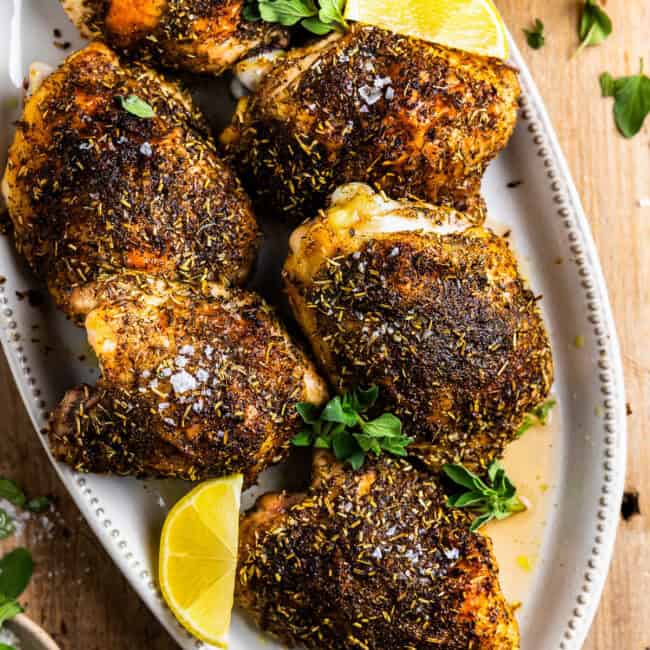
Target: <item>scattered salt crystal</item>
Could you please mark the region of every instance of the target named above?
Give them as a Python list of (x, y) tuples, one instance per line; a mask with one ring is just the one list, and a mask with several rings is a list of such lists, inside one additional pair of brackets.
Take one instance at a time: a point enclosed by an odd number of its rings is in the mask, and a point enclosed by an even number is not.
[(150, 372), (149, 370), (144, 370), (141, 376), (145, 379), (149, 378), (151, 373)]
[(150, 143), (148, 142), (143, 142), (139, 150), (144, 156), (149, 157), (152, 155), (152, 148)]
[(149, 382), (149, 387), (152, 389), (154, 389), (158, 387), (158, 382), (157, 378), (155, 378)]
[(177, 367), (182, 368), (186, 366), (188, 362), (188, 358), (184, 356), (177, 356), (175, 360), (175, 363)]
[(161, 374), (163, 377), (167, 377), (171, 376), (172, 373), (172, 369), (168, 367), (166, 367), (162, 369)]
[(204, 405), (203, 399), (199, 399), (192, 405), (192, 409), (195, 413), (199, 414), (203, 411)]
[(447, 559), (452, 560), (457, 560), (459, 557), (459, 551), (456, 547), (452, 549), (446, 550), (443, 552)]
[(209, 373), (206, 369), (202, 368), (199, 368), (196, 373), (196, 377), (200, 383), (206, 383), (209, 377)]
[(373, 105), (381, 99), (383, 93), (378, 88), (369, 86), (365, 84), (359, 88), (359, 94), (364, 101), (368, 105)]
[(204, 353), (207, 358), (211, 358), (213, 353), (214, 349), (212, 346), (208, 345), (204, 348)]
[(195, 390), (197, 386), (197, 382), (194, 376), (184, 370), (181, 371), (171, 376), (170, 381), (175, 392), (181, 394), (190, 391)]
[(167, 424), (171, 426), (176, 426), (176, 422), (174, 419), (167, 417), (162, 420)]
[(178, 352), (182, 355), (190, 356), (194, 355), (195, 350), (193, 346), (191, 345), (184, 345)]
[(389, 255), (389, 257), (395, 257), (399, 255), (400, 251), (399, 247), (394, 247), (391, 251)]
[(394, 97), (394, 90), (392, 86), (390, 86), (386, 89), (385, 94), (385, 96), (386, 100), (391, 101)]
[(378, 547), (373, 551), (372, 556), (373, 558), (377, 559), (381, 559), (382, 557), (382, 552), (380, 548)]
[(160, 402), (158, 406), (158, 410), (161, 411), (166, 410), (171, 405), (167, 402)]
[(0, 630), (0, 641), (1, 643), (14, 648), (14, 650), (22, 650), (23, 647), (21, 643), (19, 638), (8, 628), (3, 626)]

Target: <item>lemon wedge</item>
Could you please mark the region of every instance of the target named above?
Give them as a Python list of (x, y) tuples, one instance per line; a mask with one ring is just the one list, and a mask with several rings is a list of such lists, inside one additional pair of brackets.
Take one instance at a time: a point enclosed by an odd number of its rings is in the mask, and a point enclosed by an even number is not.
[(409, 36), (478, 54), (508, 59), (508, 46), (505, 26), (496, 7), (491, 0), (347, 0), (345, 19), (369, 24)]
[(161, 537), (159, 563), (159, 583), (166, 602), (178, 620), (186, 629), (203, 642), (225, 648), (233, 604), (237, 556), (240, 497), (243, 479), (240, 474), (205, 482), (192, 490), (171, 509), (164, 523)]

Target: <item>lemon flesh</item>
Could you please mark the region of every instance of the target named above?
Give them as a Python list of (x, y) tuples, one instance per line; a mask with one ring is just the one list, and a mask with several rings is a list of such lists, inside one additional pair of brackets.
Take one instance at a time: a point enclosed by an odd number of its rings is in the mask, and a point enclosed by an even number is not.
[(380, 27), (401, 34), (478, 54), (508, 59), (508, 45), (505, 27), (498, 11), (491, 0), (398, 0), (348, 0), (344, 18)]
[(236, 573), (240, 499), (243, 480), (241, 474), (205, 482), (193, 489), (172, 508), (164, 523), (160, 542), (159, 581), (162, 593), (169, 607), (181, 624), (191, 633), (204, 642), (225, 648), (233, 604)]

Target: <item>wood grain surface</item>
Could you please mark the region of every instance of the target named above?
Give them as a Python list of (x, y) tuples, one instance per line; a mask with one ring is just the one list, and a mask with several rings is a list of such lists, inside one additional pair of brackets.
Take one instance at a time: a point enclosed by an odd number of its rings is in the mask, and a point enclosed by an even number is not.
[[(650, 207), (640, 199), (650, 198), (650, 121), (634, 140), (625, 140), (617, 134), (613, 122), (611, 101), (600, 98), (598, 75), (607, 70), (616, 76), (638, 72), (639, 58), (645, 56), (650, 70), (650, 0), (607, 0), (606, 7), (614, 22), (614, 33), (606, 43), (571, 59), (576, 43), (577, 3), (572, 0), (496, 0), (508, 24), (514, 32), (546, 102), (581, 195), (598, 247), (608, 285), (624, 356), (627, 397), (630, 407), (628, 488), (640, 490), (642, 515), (621, 523), (614, 561), (600, 609), (585, 648), (589, 650), (645, 650), (650, 647), (650, 518), (650, 438), (644, 429), (650, 419)], [(171, 650), (175, 645), (136, 596), (96, 540), (53, 472), (27, 417), (5, 361), (0, 354), (0, 472), (17, 480), (33, 494), (54, 494), (57, 514), (31, 518), (18, 536), (1, 544), (0, 551), (21, 543), (32, 549), (37, 565), (35, 576), (24, 598), (30, 616), (43, 625), (66, 650)], [(539, 51), (529, 50), (520, 30), (539, 16), (546, 25), (547, 45)], [(55, 25), (65, 30), (72, 29), (67, 25)]]

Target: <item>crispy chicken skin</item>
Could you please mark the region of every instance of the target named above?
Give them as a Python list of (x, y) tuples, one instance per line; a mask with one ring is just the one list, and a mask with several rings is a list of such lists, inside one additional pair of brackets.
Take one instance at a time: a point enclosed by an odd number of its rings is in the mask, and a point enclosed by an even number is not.
[(343, 36), (334, 36), (305, 48), (292, 51), (271, 69), (254, 95), (241, 100), (231, 125), (220, 138), (246, 186), (260, 205), (297, 221), (314, 213), (337, 186), (354, 180), (380, 187), (393, 198), (413, 196), (436, 204), (449, 205), (468, 212), (479, 222), (484, 218), (484, 204), (479, 194), (481, 179), (489, 161), (506, 145), (516, 123), (519, 87), (516, 73), (502, 62), (442, 47), (368, 26), (355, 25)]
[(288, 31), (282, 27), (262, 22), (250, 22), (242, 19), (244, 0), (61, 0), (64, 8), (84, 37), (104, 40), (114, 47), (137, 55), (137, 59), (194, 72), (219, 74), (247, 55), (269, 47), (285, 47), (288, 43)]
[(317, 649), (364, 650), (513, 650), (519, 647), (519, 632), (514, 616), (500, 589), (496, 562), (489, 538), (468, 531), (471, 517), (461, 510), (447, 510), (443, 491), (433, 477), (420, 473), (405, 461), (383, 457), (355, 472), (341, 466), (327, 452), (316, 453), (313, 482), (306, 494), (267, 494), (258, 501), (254, 510), (244, 516), (240, 528), (239, 577), (235, 599), (260, 627), (288, 645)]
[(417, 440), (408, 450), (419, 454), (434, 471), (447, 462), (461, 462), (477, 470), (488, 465), (514, 437), (526, 413), (547, 398), (552, 381), (551, 347), (533, 294), (526, 288), (507, 242), (481, 226), (474, 226), (454, 210), (421, 203), (395, 202), (372, 192), (368, 186), (353, 183), (335, 192), (330, 209), (294, 231), (290, 241), (290, 253), (284, 268), (285, 283), (293, 313), (311, 342), (317, 361), (338, 391), (361, 385), (380, 385), (380, 407), (394, 412), (404, 420), (406, 432)]
[(293, 405), (300, 400), (320, 404), (326, 397), (326, 388), (306, 356), (293, 344), (267, 304), (255, 294), (208, 283), (203, 293), (192, 287), (130, 272), (73, 292), (70, 306), (84, 315), (89, 342), (98, 358), (102, 375), (95, 387), (83, 386), (70, 390), (50, 418), (50, 444), (55, 457), (82, 471), (180, 478), (192, 480), (241, 472), (249, 486), (266, 466), (283, 458), (301, 423)]
[[(226, 279), (239, 284), (248, 276), (258, 247), (259, 232), (249, 201), (235, 176), (216, 154), (207, 126), (186, 93), (147, 67), (122, 64), (112, 51), (97, 42), (71, 55), (28, 99), (10, 151), (2, 188), (13, 224), (17, 247), (46, 282), (57, 303), (67, 310), (68, 293), (75, 287), (122, 268), (134, 269), (190, 281)], [(121, 107), (118, 97), (134, 95), (150, 104), (156, 115), (150, 119), (139, 118)]]

